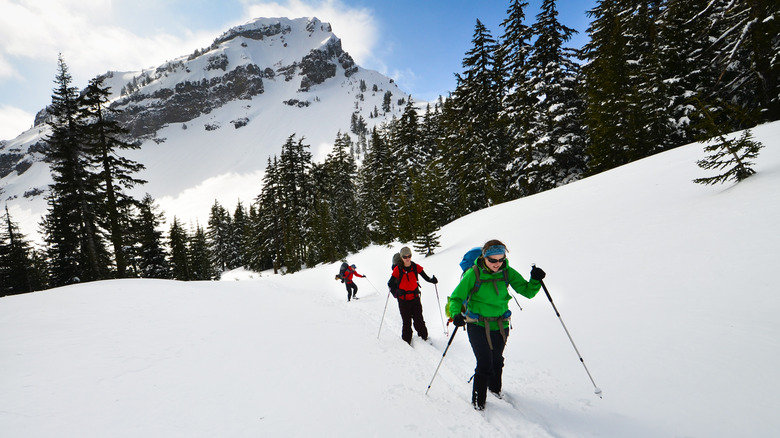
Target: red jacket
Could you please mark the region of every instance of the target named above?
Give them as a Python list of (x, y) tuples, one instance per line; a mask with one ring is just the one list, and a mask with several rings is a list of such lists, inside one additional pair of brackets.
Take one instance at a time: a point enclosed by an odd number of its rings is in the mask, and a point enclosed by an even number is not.
[(358, 273), (357, 273), (355, 269), (353, 269), (350, 265), (345, 271), (343, 275), (344, 280), (348, 283), (352, 283), (353, 281), (353, 276), (361, 277), (361, 278), (365, 276)]
[[(397, 283), (399, 289), (405, 292), (412, 292), (418, 290), (418, 275), (423, 271), (423, 267), (417, 264), (413, 263), (407, 270), (401, 266), (394, 266), (392, 275)], [(416, 267), (416, 273), (411, 271)], [(400, 280), (398, 279), (400, 274)]]

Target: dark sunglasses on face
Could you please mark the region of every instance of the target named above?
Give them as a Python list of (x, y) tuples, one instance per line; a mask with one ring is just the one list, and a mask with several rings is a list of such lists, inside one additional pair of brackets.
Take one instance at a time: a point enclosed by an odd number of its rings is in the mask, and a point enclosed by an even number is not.
[(506, 259), (506, 257), (501, 258), (499, 259), (495, 259), (491, 257), (486, 257), (486, 260), (491, 263), (495, 264), (496, 263), (503, 263)]
[(411, 255), (407, 255), (409, 256), (402, 256), (403, 259), (410, 259), (411, 257)]

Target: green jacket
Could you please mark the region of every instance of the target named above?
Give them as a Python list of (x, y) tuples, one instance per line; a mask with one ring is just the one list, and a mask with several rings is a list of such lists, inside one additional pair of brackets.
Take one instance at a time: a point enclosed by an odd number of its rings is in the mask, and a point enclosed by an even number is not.
[[(468, 303), (468, 310), (485, 317), (499, 317), (507, 312), (509, 302), (512, 298), (503, 279), (503, 271), (507, 270), (509, 283), (516, 292), (530, 299), (538, 293), (542, 284), (536, 280), (527, 281), (514, 269), (510, 267), (507, 260), (498, 272), (492, 273), (485, 267), (480, 256), (475, 263), (480, 271), (480, 278), (481, 284), (479, 289), (475, 291)], [(448, 314), (453, 315), (461, 313), (463, 303), (468, 297), (476, 282), (474, 270), (470, 267), (464, 274), (460, 282), (448, 299)], [(498, 330), (498, 322), (490, 322), (491, 330)], [(484, 323), (480, 321), (476, 324), (484, 327)], [(499, 279), (495, 282), (484, 280)], [(506, 321), (505, 326), (510, 325)]]

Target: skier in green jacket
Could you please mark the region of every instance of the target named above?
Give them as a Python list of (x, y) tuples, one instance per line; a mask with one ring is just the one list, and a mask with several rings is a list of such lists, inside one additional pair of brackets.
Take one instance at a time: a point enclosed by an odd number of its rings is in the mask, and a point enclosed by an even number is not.
[(508, 290), (508, 284), (518, 293), (530, 299), (536, 295), (541, 287), (541, 280), (546, 276), (542, 269), (533, 266), (530, 276), (532, 280), (526, 281), (522, 275), (508, 265), (506, 245), (497, 240), (490, 240), (482, 247), (482, 255), (477, 258), (473, 267), (465, 271), (460, 282), (448, 299), (447, 315), (452, 315), (452, 319), (456, 327), (467, 326), (466, 330), (477, 362), (473, 380), (472, 403), (477, 410), (484, 410), (488, 388), (497, 396), (501, 398), (502, 374), (504, 363), (503, 352), (508, 334), (510, 312), (507, 304), (512, 298)]

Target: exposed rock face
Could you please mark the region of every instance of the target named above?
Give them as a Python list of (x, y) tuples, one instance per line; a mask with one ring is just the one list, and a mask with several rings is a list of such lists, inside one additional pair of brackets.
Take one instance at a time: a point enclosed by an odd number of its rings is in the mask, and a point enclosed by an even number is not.
[(149, 136), (165, 125), (186, 122), (234, 100), (249, 99), (264, 92), (263, 78), (273, 78), (273, 71), (263, 70), (254, 63), (237, 67), (221, 76), (194, 82), (186, 81), (175, 84), (173, 89), (163, 88), (149, 94), (136, 93), (116, 102), (115, 107), (119, 107), (123, 110), (117, 117), (122, 126), (129, 130), (131, 135), (135, 137)]
[[(215, 53), (228, 45), (239, 46), (249, 50), (253, 39), (254, 44), (277, 43), (287, 46), (284, 38), (292, 32), (291, 20), (272, 22), (255, 22), (233, 28), (218, 37), (208, 49), (198, 50), (184, 62), (176, 61), (157, 68), (153, 77), (143, 78), (125, 87), (133, 92), (113, 104), (114, 108), (122, 110), (117, 120), (130, 131), (132, 137), (149, 137), (165, 125), (186, 122), (234, 100), (249, 99), (264, 92), (264, 79), (273, 79), (280, 74), (287, 82), (298, 76), (302, 76), (298, 92), (307, 92), (312, 87), (336, 76), (338, 64), (343, 68), (345, 77), (349, 77), (359, 69), (349, 54), (343, 51), (340, 39), (331, 34), (323, 44), (310, 50), (303, 58), (288, 64), (261, 67), (253, 63), (245, 63), (232, 67), (232, 63), (240, 63), (238, 59), (232, 59), (223, 52)], [(224, 75), (196, 80), (187, 80), (150, 92), (144, 92), (144, 85), (163, 80), (167, 73), (183, 70), (194, 76), (198, 69), (197, 65), (203, 65), (202, 69), (211, 74), (224, 71)], [(310, 35), (317, 31), (331, 33), (330, 25), (311, 18), (306, 24), (305, 29), (299, 28), (298, 32), (306, 32)]]
[[(193, 119), (212, 112), (230, 102), (252, 99), (285, 82), (301, 81), (296, 88), (287, 87), (289, 94), (268, 105), (281, 104), (298, 108), (305, 108), (319, 101), (317, 96), (305, 94), (339, 75), (349, 78), (360, 70), (353, 59), (342, 47), (341, 40), (333, 34), (330, 24), (315, 19), (260, 18), (244, 25), (232, 28), (221, 35), (209, 46), (167, 62), (157, 67), (134, 72), (108, 72), (100, 76), (113, 93), (111, 107), (119, 111), (110, 115), (129, 131), (130, 141), (142, 141), (146, 139), (163, 142), (155, 136), (159, 130), (168, 125), (179, 125), (185, 128)], [(21, 175), (34, 163), (44, 158), (46, 145), (46, 124), (51, 117), (45, 107), (35, 116), (35, 127), (39, 129), (39, 135), (29, 147), (10, 147), (0, 143), (0, 179), (15, 171)], [(237, 129), (248, 125), (253, 121), (248, 117), (238, 117), (229, 122)], [(218, 129), (219, 125), (207, 121), (203, 129), (211, 130)]]
[(300, 65), (303, 77), (300, 87), (300, 91), (308, 91), (311, 86), (319, 84), (330, 78), (335, 77), (337, 68), (336, 61), (345, 69), (345, 76), (348, 77), (357, 71), (357, 67), (349, 54), (343, 51), (340, 40), (334, 37), (330, 39), (324, 48), (313, 50), (306, 56), (302, 60)]

